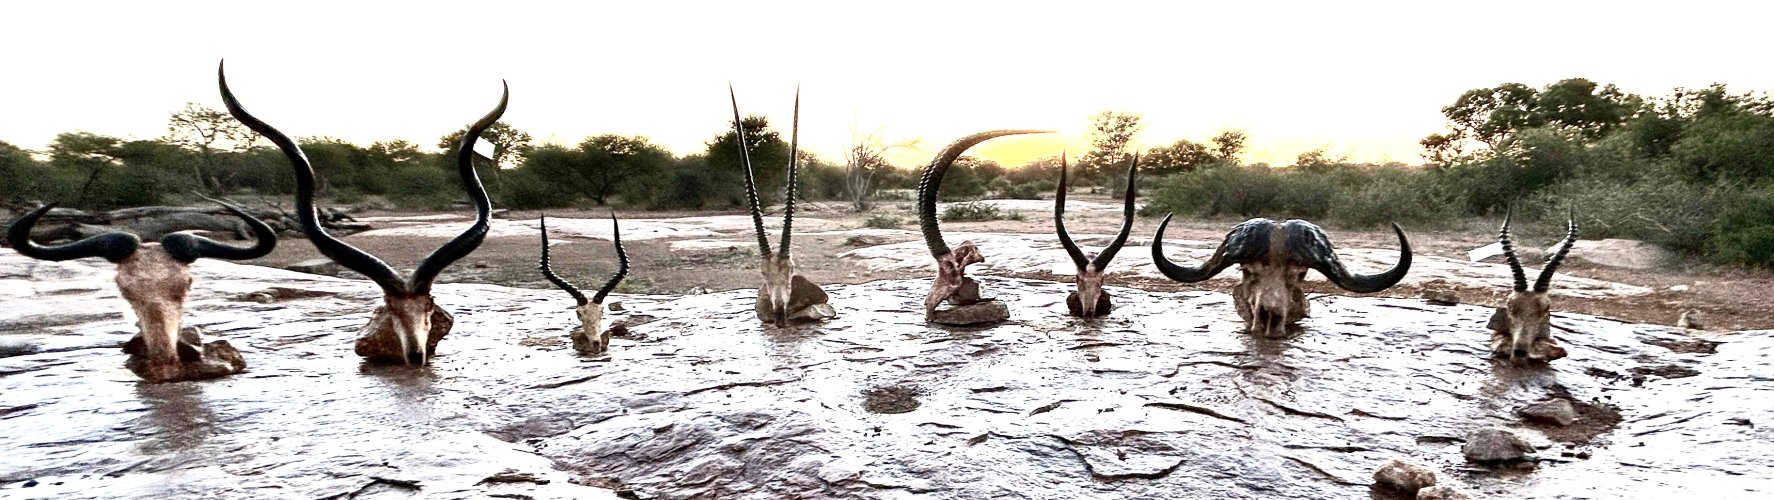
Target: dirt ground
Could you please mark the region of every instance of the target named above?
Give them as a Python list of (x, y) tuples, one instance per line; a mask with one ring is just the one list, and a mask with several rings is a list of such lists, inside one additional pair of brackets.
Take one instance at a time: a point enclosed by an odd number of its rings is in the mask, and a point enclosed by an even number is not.
[[(1768, 294), (1774, 290), (1774, 272), (1681, 261), (1666, 268), (1647, 271), (1566, 264), (1560, 273), (1647, 287), (1655, 293), (1629, 298), (1591, 299), (1559, 297), (1554, 308), (1638, 323), (1673, 325), (1685, 310), (1698, 310), (1706, 328), (1715, 331), (1774, 329), (1774, 312), (1770, 312)], [(689, 294), (757, 287), (759, 280), (754, 239), (746, 232), (722, 238), (733, 241), (732, 247), (670, 251), (668, 239), (625, 241), (632, 269), (617, 293)], [(478, 251), (447, 270), (440, 281), (483, 283), (552, 289), (537, 271), (538, 241), (534, 236), (489, 237)], [(794, 254), (802, 273), (817, 283), (858, 283), (877, 280), (928, 277), (927, 271), (873, 271), (837, 255), (858, 247), (845, 236), (815, 236), (796, 231)], [(1497, 221), (1473, 220), (1439, 229), (1407, 229), (1416, 253), (1463, 259), (1468, 250), (1493, 242)], [(614, 250), (606, 241), (583, 241), (578, 244), (553, 247), (553, 269), (582, 288), (596, 289), (615, 268)], [(843, 229), (863, 228), (870, 217), (898, 218), (902, 229), (916, 230), (917, 218), (909, 201), (883, 201), (873, 210), (859, 215), (836, 203), (806, 203), (798, 215), (826, 220)], [(389, 237), (365, 235), (345, 237), (348, 242), (384, 259), (399, 269), (410, 269), (447, 239), (440, 237)], [(1051, 212), (1030, 212), (1020, 220), (944, 223), (944, 231), (1052, 234)], [(1394, 248), (1397, 244), (1389, 228), (1327, 228), (1338, 247)], [(1075, 234), (1112, 234), (1120, 223), (1118, 211), (1069, 209), (1066, 226)], [(1238, 219), (1188, 220), (1174, 219), (1165, 237), (1218, 241)], [(321, 257), (312, 246), (294, 238), (257, 263), (277, 267)], [(1224, 283), (1182, 284), (1162, 280), (1132, 279), (1118, 284), (1151, 290), (1224, 290)], [(1502, 283), (1493, 288), (1456, 288), (1463, 303), (1497, 305), (1509, 291)], [(650, 212), (622, 210), (619, 215), (625, 219), (744, 214), (740, 211), (710, 212)], [(1521, 228), (1519, 238), (1531, 245), (1550, 246), (1560, 236), (1534, 228)], [(550, 210), (550, 218), (604, 218), (610, 212), (602, 209), (584, 211)], [(1142, 217), (1135, 221), (1134, 239), (1150, 238), (1160, 218)], [(1421, 286), (1401, 285), (1376, 295), (1419, 298)], [(1073, 194), (1072, 202), (1116, 203), (1104, 195)], [(506, 220), (537, 219), (539, 211), (513, 211), (501, 215)], [(915, 234), (889, 236), (870, 244), (894, 243), (919, 239)], [(1311, 293), (1344, 293), (1319, 282), (1308, 286)], [(1071, 277), (1037, 273), (1018, 277), (1067, 281)], [(360, 217), (427, 215), (402, 212), (371, 212)], [(780, 218), (767, 215), (766, 226), (776, 228)], [(1669, 290), (1676, 285), (1687, 285), (1686, 291)], [(1124, 252), (1120, 258), (1144, 258)]]

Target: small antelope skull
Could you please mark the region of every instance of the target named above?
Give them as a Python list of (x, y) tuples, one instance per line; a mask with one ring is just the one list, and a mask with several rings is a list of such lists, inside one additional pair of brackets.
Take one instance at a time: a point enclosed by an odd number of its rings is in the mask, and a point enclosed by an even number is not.
[(30, 212), (14, 223), (7, 236), (11, 244), (20, 254), (40, 260), (59, 261), (89, 257), (101, 257), (117, 265), (116, 283), (121, 294), (138, 318), (138, 333), (124, 348), (132, 356), (128, 367), (144, 379), (155, 382), (198, 380), (232, 375), (245, 369), (245, 363), (235, 348), (221, 339), (202, 346), (194, 335), (183, 335), (182, 314), (192, 282), (189, 266), (198, 259), (206, 257), (233, 260), (249, 260), (268, 255), (276, 246), (276, 234), (268, 225), (238, 208), (224, 203), (226, 210), (246, 222), (257, 241), (250, 247), (234, 247), (188, 233), (167, 234), (157, 243), (143, 243), (133, 234), (118, 232), (106, 233), (63, 245), (41, 246), (30, 240), (31, 228), (56, 205), (51, 204)]
[(629, 260), (620, 239), (619, 229), (616, 217), (612, 212), (613, 242), (618, 260), (618, 266), (614, 275), (589, 299), (576, 287), (552, 271), (549, 262), (549, 247), (545, 215), (540, 220), (541, 244), (541, 256), (539, 262), (539, 269), (545, 278), (572, 296), (576, 302), (575, 311), (582, 325), (571, 334), (575, 350), (586, 355), (594, 356), (607, 352), (612, 332), (601, 328), (605, 299), (625, 277), (629, 269)]
[(1513, 288), (1502, 306), (1495, 310), (1486, 327), (1493, 331), (1491, 349), (1493, 358), (1502, 359), (1517, 363), (1528, 362), (1547, 362), (1564, 357), (1566, 352), (1552, 336), (1550, 323), (1551, 301), (1548, 293), (1552, 277), (1574, 244), (1578, 233), (1573, 210), (1569, 218), (1567, 235), (1540, 272), (1530, 289), (1523, 266), (1516, 255), (1509, 233), (1512, 213), (1507, 215), (1498, 237), (1513, 276)]
[(1285, 336), (1287, 327), (1308, 315), (1309, 309), (1304, 294), (1303, 283), (1307, 270), (1317, 270), (1338, 287), (1355, 293), (1372, 293), (1384, 290), (1398, 283), (1408, 272), (1412, 259), (1411, 247), (1405, 234), (1397, 224), (1392, 224), (1401, 246), (1399, 261), (1390, 269), (1380, 274), (1360, 275), (1350, 273), (1339, 260), (1327, 235), (1318, 227), (1310, 222), (1294, 219), (1279, 224), (1264, 218), (1250, 219), (1234, 227), (1207, 262), (1198, 268), (1174, 264), (1163, 254), (1162, 237), (1172, 215), (1167, 215), (1154, 235), (1152, 251), (1155, 264), (1164, 275), (1176, 281), (1187, 283), (1205, 281), (1234, 264), (1240, 265), (1243, 278), (1233, 291), (1235, 307), (1250, 333), (1268, 336)]
[(1076, 290), (1069, 294), (1066, 301), (1069, 313), (1074, 316), (1090, 318), (1108, 315), (1112, 307), (1110, 294), (1103, 290), (1106, 268), (1129, 238), (1133, 225), (1135, 210), (1137, 155), (1132, 159), (1129, 166), (1123, 218), (1123, 223), (1117, 236), (1099, 253), (1086, 255), (1069, 236), (1063, 220), (1067, 190), (1068, 166), (1062, 153), (1060, 177), (1055, 199), (1055, 226), (1060, 242), (1077, 268), (1075, 276)]

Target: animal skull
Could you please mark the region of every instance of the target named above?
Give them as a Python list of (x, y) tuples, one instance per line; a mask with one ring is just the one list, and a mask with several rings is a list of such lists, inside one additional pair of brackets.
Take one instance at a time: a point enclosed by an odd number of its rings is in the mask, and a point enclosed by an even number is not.
[(1487, 326), (1493, 332), (1491, 345), (1492, 357), (1517, 363), (1530, 362), (1547, 362), (1564, 357), (1566, 352), (1552, 336), (1550, 323), (1551, 301), (1548, 293), (1551, 279), (1574, 243), (1578, 232), (1573, 211), (1569, 220), (1567, 235), (1530, 287), (1526, 279), (1525, 271), (1515, 253), (1509, 230), (1512, 214), (1508, 214), (1498, 236), (1514, 279), (1512, 290), (1501, 307), (1494, 312)]

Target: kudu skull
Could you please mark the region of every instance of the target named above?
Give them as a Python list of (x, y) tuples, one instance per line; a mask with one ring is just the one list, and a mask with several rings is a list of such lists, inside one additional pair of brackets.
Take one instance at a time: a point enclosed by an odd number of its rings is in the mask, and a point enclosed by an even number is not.
[(434, 282), (445, 268), (474, 251), (485, 238), (490, 225), (491, 203), (473, 165), (475, 141), (500, 118), (508, 103), (509, 89), (506, 85), (497, 107), (469, 127), (456, 146), (457, 168), (460, 179), (476, 211), (475, 221), (469, 228), (427, 256), (406, 280), (385, 262), (330, 235), (321, 225), (314, 205), (315, 175), (311, 164), (299, 146), (286, 135), (247, 112), (231, 92), (220, 64), (217, 78), (224, 102), (234, 117), (278, 146), (292, 166), (296, 177), (296, 215), (305, 234), (321, 254), (346, 268), (364, 275), (377, 284), (384, 293), (384, 304), (374, 312), (370, 323), (361, 329), (354, 351), (371, 362), (423, 366), (429, 363), (437, 344), (453, 327), (453, 317), (434, 302), (431, 292)]
[(571, 336), (575, 350), (582, 354), (594, 356), (607, 351), (612, 332), (601, 328), (605, 299), (625, 277), (629, 269), (629, 260), (621, 241), (617, 219), (612, 212), (612, 239), (618, 260), (616, 273), (589, 299), (576, 287), (556, 274), (549, 265), (549, 244), (545, 215), (540, 219), (541, 251), (538, 267), (545, 278), (572, 296), (576, 302), (575, 311), (581, 322), (580, 328), (572, 332)]
[(1063, 219), (1068, 188), (1068, 165), (1062, 153), (1060, 177), (1055, 198), (1055, 226), (1060, 242), (1076, 267), (1075, 281), (1077, 289), (1069, 294), (1066, 301), (1069, 313), (1074, 316), (1089, 318), (1107, 315), (1112, 308), (1111, 297), (1103, 288), (1106, 269), (1117, 253), (1127, 242), (1133, 226), (1135, 211), (1137, 156), (1132, 159), (1129, 165), (1122, 226), (1114, 239), (1099, 253), (1086, 255), (1080, 249), (1067, 232)]
[(1551, 279), (1574, 244), (1578, 233), (1573, 210), (1569, 218), (1567, 235), (1544, 266), (1530, 288), (1523, 268), (1514, 250), (1509, 231), (1512, 213), (1507, 215), (1498, 236), (1513, 278), (1513, 288), (1502, 306), (1495, 310), (1487, 325), (1492, 332), (1492, 357), (1513, 362), (1546, 362), (1565, 357), (1566, 351), (1552, 338), (1550, 325), (1551, 303), (1549, 293)]
[(245, 221), (257, 241), (250, 247), (234, 247), (188, 233), (174, 233), (163, 236), (158, 243), (143, 243), (133, 234), (118, 232), (106, 233), (62, 245), (40, 246), (29, 239), (33, 226), (56, 205), (51, 204), (28, 213), (13, 224), (8, 233), (8, 240), (19, 253), (35, 259), (57, 261), (89, 257), (101, 257), (117, 265), (115, 281), (122, 296), (138, 317), (138, 334), (125, 344), (124, 350), (131, 355), (127, 366), (140, 377), (155, 382), (198, 380), (232, 375), (245, 369), (245, 362), (237, 350), (223, 339), (203, 345), (193, 329), (186, 334), (182, 321), (184, 307), (192, 282), (189, 266), (199, 258), (248, 260), (265, 256), (275, 249), (277, 235), (268, 225), (233, 205), (222, 204), (227, 211)]
[(1152, 252), (1155, 264), (1164, 275), (1173, 280), (1186, 283), (1205, 281), (1234, 264), (1239, 265), (1243, 275), (1241, 282), (1232, 289), (1235, 306), (1249, 333), (1268, 336), (1285, 336), (1287, 327), (1308, 315), (1309, 307), (1304, 295), (1303, 281), (1307, 270), (1316, 270), (1338, 287), (1355, 293), (1372, 293), (1384, 290), (1398, 283), (1408, 272), (1412, 259), (1411, 246), (1401, 227), (1392, 225), (1401, 246), (1399, 260), (1391, 269), (1376, 275), (1359, 275), (1350, 273), (1337, 257), (1328, 236), (1318, 227), (1310, 222), (1294, 219), (1279, 224), (1264, 218), (1250, 219), (1234, 227), (1206, 263), (1198, 267), (1176, 265), (1163, 254), (1162, 237), (1173, 214), (1166, 214), (1153, 239)]
[(743, 123), (737, 105), (736, 97), (730, 85), (730, 92), (737, 143), (740, 150), (750, 211), (761, 252), (760, 269), (763, 279), (756, 308), (759, 319), (768, 324), (787, 327), (790, 323), (825, 320), (835, 316), (835, 309), (828, 304), (829, 296), (816, 284), (799, 274), (791, 254), (792, 225), (797, 195), (799, 89), (796, 93), (793, 124), (791, 130), (791, 148), (788, 168), (781, 241), (777, 251), (772, 251), (763, 223), (762, 213)]

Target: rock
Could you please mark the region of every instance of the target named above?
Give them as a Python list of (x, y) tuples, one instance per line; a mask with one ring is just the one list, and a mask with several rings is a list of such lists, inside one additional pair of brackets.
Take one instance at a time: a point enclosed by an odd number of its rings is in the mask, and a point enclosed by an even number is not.
[(1567, 399), (1560, 398), (1523, 407), (1517, 413), (1528, 421), (1555, 424), (1559, 426), (1568, 426), (1575, 422), (1578, 416), (1571, 402)]
[(624, 305), (621, 301), (613, 301), (606, 305), (607, 310), (611, 312), (616, 312), (625, 311), (626, 307)]
[(847, 238), (845, 242), (846, 246), (863, 247), (881, 245), (886, 244), (888, 240), (884, 237), (875, 235), (854, 235)]
[(1416, 495), (1416, 500), (1470, 500), (1471, 496), (1462, 490), (1449, 485), (1436, 485), (1419, 490)]
[(788, 303), (788, 309), (792, 314), (817, 304), (827, 304), (830, 296), (818, 285), (801, 275), (792, 276), (790, 284), (790, 293)]
[(1420, 296), (1432, 305), (1450, 306), (1459, 304), (1460, 300), (1456, 292), (1450, 289), (1435, 289), (1425, 288)]
[[(1666, 264), (1675, 260), (1675, 255), (1668, 250), (1654, 244), (1642, 241), (1622, 239), (1605, 239), (1601, 240), (1578, 240), (1566, 257), (1566, 264), (1574, 263), (1634, 269), (1652, 269)], [(1556, 250), (1557, 244), (1545, 250), (1549, 255)]]
[(1398, 460), (1390, 460), (1379, 468), (1373, 476), (1376, 485), (1411, 495), (1415, 495), (1419, 490), (1436, 484), (1436, 478), (1434, 472), (1420, 465)]
[(1002, 301), (991, 300), (962, 306), (952, 306), (936, 309), (927, 320), (936, 323), (954, 326), (969, 326), (1000, 322), (1009, 318), (1009, 309)]
[(1676, 326), (1679, 328), (1695, 330), (1704, 330), (1706, 327), (1701, 314), (1698, 310), (1689, 309), (1684, 311), (1678, 319)]
[(1510, 431), (1497, 428), (1483, 428), (1468, 432), (1465, 437), (1466, 441), (1462, 448), (1462, 452), (1468, 461), (1483, 464), (1495, 464), (1522, 460), (1529, 454), (1535, 451), (1535, 448)]
[(270, 287), (263, 290), (237, 295), (229, 299), (235, 301), (255, 302), (265, 304), (275, 303), (287, 300), (334, 296), (335, 292), (318, 291), (284, 287)]
[(0, 338), (0, 358), (29, 355), (37, 353), (40, 349), (36, 344), (21, 340), (4, 338)]
[(343, 267), (329, 259), (313, 259), (302, 261), (284, 266), (284, 269), (297, 272), (320, 275), (331, 276), (336, 276), (345, 270)]
[[(1505, 264), (1507, 261), (1500, 242), (1493, 242), (1487, 245), (1473, 249), (1468, 252), (1468, 259), (1473, 262), (1478, 262), (1496, 264)], [(1525, 265), (1531, 265), (1541, 263), (1547, 258), (1547, 254), (1532, 248), (1522, 247), (1518, 244), (1515, 250), (1518, 260)]]
[(240, 373), (246, 369), (246, 362), (238, 350), (225, 340), (215, 340), (206, 344), (202, 342), (203, 330), (194, 326), (187, 326), (181, 329), (179, 341), (180, 362), (176, 369), (157, 367), (150, 363), (144, 341), (139, 333), (126, 342), (123, 349), (129, 356), (125, 362), (125, 367), (143, 379), (152, 382), (178, 382), (204, 380), (224, 377)]
[(980, 303), (986, 300), (982, 296), (979, 284), (974, 278), (964, 277), (960, 286), (953, 295), (948, 298), (947, 303), (957, 306), (966, 306)]
[(485, 261), (475, 261), (470, 263), (469, 267), (476, 269), (485, 269), (491, 266)]

